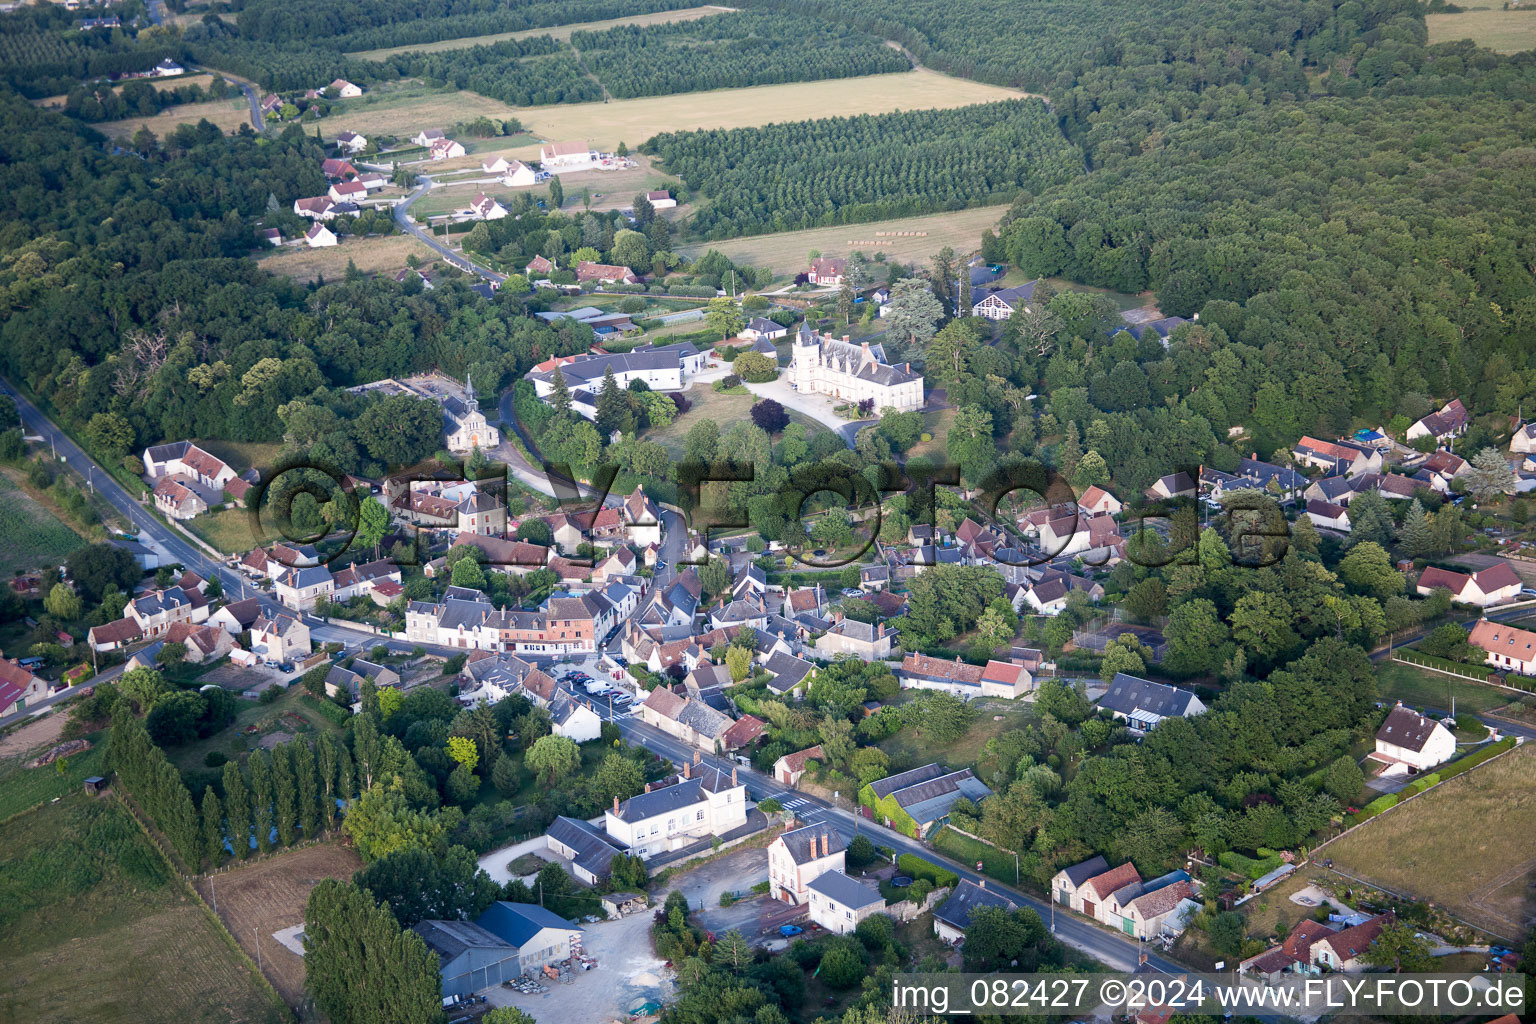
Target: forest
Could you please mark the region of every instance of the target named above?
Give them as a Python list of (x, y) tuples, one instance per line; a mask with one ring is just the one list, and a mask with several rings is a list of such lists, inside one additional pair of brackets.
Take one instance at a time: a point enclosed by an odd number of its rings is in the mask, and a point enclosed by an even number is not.
[(709, 203), (695, 214), (689, 230), (709, 239), (900, 217), (995, 202), (1025, 189), (1035, 192), (1068, 180), (1081, 171), (1081, 153), (1063, 138), (1044, 106), (1036, 100), (1017, 100), (952, 109), (827, 118), (750, 128), (661, 134), (642, 146)]
[(510, 40), (488, 45), (455, 50), (403, 53), (383, 60), (366, 76), (367, 80), (388, 80), (401, 77), (419, 77), (434, 85), (450, 85), (519, 106), (596, 101), (602, 99), (601, 89), (582, 71), (571, 54), (545, 35), (522, 40)]
[(737, 12), (667, 24), (644, 26), (620, 26), (600, 32), (575, 32), (570, 39), (586, 65), (615, 98), (624, 98), (906, 71), (910, 66), (905, 57), (872, 35), (827, 22), (796, 16), (762, 12)]
[(236, 21), (242, 35), (250, 39), (276, 43), (325, 41), (326, 45), (340, 51), (366, 50), (616, 18), (695, 6), (690, 0), (446, 0), (426, 5), (399, 0), (383, 0), (363, 8), (338, 0), (322, 0), (298, 5), (284, 0), (256, 0), (243, 6)]

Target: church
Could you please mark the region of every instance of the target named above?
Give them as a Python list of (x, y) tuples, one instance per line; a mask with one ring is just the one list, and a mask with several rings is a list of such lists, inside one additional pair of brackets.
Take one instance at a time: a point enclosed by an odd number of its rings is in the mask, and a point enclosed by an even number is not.
[(477, 447), (483, 450), (496, 447), (499, 443), (499, 430), (490, 426), (478, 406), (472, 382), (467, 376), (463, 398), (450, 395), (443, 399), (445, 443), (449, 451), (467, 453)]
[(887, 410), (908, 411), (921, 409), (924, 403), (924, 378), (907, 363), (892, 365), (886, 362), (882, 346), (865, 343), (854, 345), (846, 335), (841, 339), (815, 333), (807, 323), (802, 323), (795, 338), (788, 379), (800, 392), (826, 395), (840, 402), (856, 403), (871, 399), (876, 414)]

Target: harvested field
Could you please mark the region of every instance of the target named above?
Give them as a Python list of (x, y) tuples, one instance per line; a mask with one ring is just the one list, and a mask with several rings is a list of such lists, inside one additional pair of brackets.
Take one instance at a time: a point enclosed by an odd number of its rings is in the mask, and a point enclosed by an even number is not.
[[(963, 254), (978, 248), (982, 230), (995, 228), (1006, 206), (991, 206), (902, 219), (745, 237), (681, 247), (680, 252), (693, 258), (715, 248), (738, 263), (769, 267), (782, 276), (806, 270), (806, 253), (815, 248), (827, 255), (844, 255), (856, 248), (869, 254), (882, 253), (891, 261), (924, 263), (946, 245)], [(850, 242), (870, 242), (893, 243), (868, 246), (849, 245)]]
[(1513, 53), (1536, 48), (1536, 12), (1528, 8), (1507, 10), (1478, 8), (1455, 13), (1427, 14), (1426, 22), (1430, 44), (1466, 39), (1500, 53)]
[(0, 936), (12, 982), (0, 998), (0, 1019), (20, 1021), (62, 1021), (109, 1024), (185, 1024), (196, 1021), (280, 1022), (291, 1018), (191, 892), (174, 878), (122, 804), (110, 797), (92, 799), (77, 792), (0, 825)]
[(327, 135), (346, 129), (369, 135), (392, 135), (406, 140), (424, 128), (443, 128), (483, 116), (496, 119), (523, 118), (528, 108), (519, 108), (469, 92), (430, 90), (418, 85), (407, 85), (396, 88), (380, 87), (359, 98), (335, 103), (328, 121)]
[(1527, 744), (1448, 781), (1375, 818), (1323, 849), (1339, 870), (1401, 894), (1435, 902), (1450, 913), (1494, 935), (1518, 941), (1536, 921), (1536, 849), (1529, 838), (1536, 833), (1536, 750)]
[(337, 843), (327, 843), (276, 854), (262, 861), (199, 879), (196, 887), (204, 899), (217, 905), (218, 915), (248, 955), (255, 959), (259, 942), (261, 969), (288, 1005), (297, 1008), (304, 998), (304, 960), (271, 937), (273, 932), (302, 923), (309, 892), (323, 878), (347, 879), (363, 865), (357, 853)]
[(243, 96), (237, 94), (236, 98), (170, 107), (155, 115), (100, 123), (93, 127), (111, 137), (126, 138), (131, 136), (142, 126), (146, 126), (158, 138), (163, 138), (182, 124), (195, 124), (205, 118), (227, 133), (234, 131), (242, 124), (249, 124), (250, 108)]
[(602, 31), (622, 25), (643, 26), (687, 21), (732, 10), (733, 8), (714, 6), (701, 6), (692, 8), (651, 13), (629, 17), (444, 40), (424, 44), (408, 45), (356, 52), (350, 55), (363, 59), (374, 60), (405, 52), (432, 52), (490, 45), (507, 40), (528, 38), (546, 35), (561, 41), (568, 40), (572, 33), (579, 31)]
[(20, 758), (35, 748), (41, 748), (51, 746), (59, 742), (67, 717), (65, 713), (54, 713), (28, 723), (0, 738), (0, 758)]
[(311, 282), (322, 276), (328, 281), (338, 280), (344, 276), (349, 260), (363, 273), (398, 270), (406, 266), (406, 256), (415, 254), (424, 265), (436, 259), (437, 253), (414, 236), (401, 233), (387, 236), (359, 237), (344, 237), (337, 246), (316, 249), (306, 246), (285, 246), (257, 260), (260, 266), (274, 275), (285, 275), (300, 283)]

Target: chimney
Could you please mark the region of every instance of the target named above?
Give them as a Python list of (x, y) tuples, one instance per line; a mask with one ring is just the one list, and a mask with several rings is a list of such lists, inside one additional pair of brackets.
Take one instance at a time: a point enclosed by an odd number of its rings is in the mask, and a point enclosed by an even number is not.
[(693, 764), (698, 765), (701, 760), (701, 752), (696, 750), (693, 755)]
[(868, 341), (864, 341), (861, 345), (863, 352), (867, 355), (869, 354), (870, 348)]
[[(842, 336), (842, 341), (846, 344), (851, 344), (851, 336), (846, 334)], [(866, 346), (867, 349), (867, 343)]]
[(650, 793), (652, 790), (652, 784), (648, 782), (645, 784), (644, 791), (646, 793)]
[(738, 785), (738, 776), (737, 767), (732, 767), (731, 780), (733, 786)]
[(684, 762), (682, 774), (684, 779), (691, 779), (691, 764)]
[(614, 795), (613, 802), (613, 813), (617, 815), (619, 811), (619, 806), (620, 802), (618, 797)]

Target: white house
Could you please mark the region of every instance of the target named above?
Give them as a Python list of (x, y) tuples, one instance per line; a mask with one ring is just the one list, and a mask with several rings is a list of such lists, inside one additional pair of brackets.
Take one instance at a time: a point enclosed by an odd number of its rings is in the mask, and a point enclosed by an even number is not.
[(439, 161), (466, 156), (467, 151), (460, 143), (444, 138), (439, 138), (430, 143), (427, 148), (430, 160)]
[(1031, 313), (1030, 305), (1037, 282), (1031, 282), (1024, 285), (992, 291), (972, 304), (972, 315), (993, 320), (1007, 320), (1016, 312)]
[(1483, 619), (1474, 626), (1469, 637), (1470, 644), (1484, 651), (1487, 665), (1524, 675), (1536, 675), (1536, 633)]
[(818, 257), (811, 260), (807, 277), (810, 284), (827, 287), (837, 287), (841, 285), (843, 276), (846, 266), (846, 260), (840, 258)]
[(337, 203), (350, 202), (354, 203), (367, 198), (367, 186), (356, 180), (352, 181), (334, 183), (328, 191), (328, 196), (332, 201)]
[(1111, 493), (1095, 484), (1089, 487), (1078, 500), (1078, 506), (1091, 517), (1106, 515), (1112, 516), (1117, 515), (1123, 510), (1123, 503)]
[(1515, 430), (1509, 445), (1509, 449), (1512, 453), (1529, 455), (1536, 452), (1536, 422), (1523, 423)]
[(807, 903), (809, 884), (823, 873), (845, 870), (846, 841), (835, 828), (812, 824), (786, 832), (775, 838), (769, 847), (769, 882), (771, 899), (797, 904)]
[(1426, 717), (1399, 703), (1389, 714), (1376, 735), (1373, 759), (1390, 763), (1399, 763), (1417, 771), (1425, 771), (1451, 759), (1456, 753), (1455, 736), (1440, 722)]
[(149, 447), (145, 450), (142, 457), (145, 468), (145, 476), (152, 481), (168, 477), (186, 477), (206, 488), (220, 491), (238, 476), (233, 468), (189, 441), (181, 441)]
[(885, 901), (878, 890), (849, 876), (841, 870), (823, 872), (808, 885), (811, 920), (833, 934), (847, 934), (853, 931), (863, 919), (884, 909)]
[(482, 220), (498, 220), (507, 216), (508, 212), (497, 200), (480, 192), (475, 198), (465, 212), (467, 216)]
[(423, 129), (414, 136), (411, 141), (416, 145), (425, 147), (429, 147), (435, 142), (444, 139), (445, 135), (443, 131), (439, 129)]
[(1420, 437), (1431, 436), (1442, 441), (1448, 441), (1464, 433), (1470, 424), (1469, 414), (1459, 399), (1453, 399), (1439, 410), (1424, 417), (1412, 424), (1405, 433), (1405, 439), (1410, 442)]
[(514, 160), (508, 163), (502, 177), (502, 184), (507, 187), (524, 187), (534, 185), (538, 179), (535, 172), (523, 162)]
[(684, 763), (682, 780), (668, 786), (652, 788), (625, 801), (615, 799), (613, 808), (605, 813), (604, 831), (642, 860), (688, 846), (701, 839), (723, 834), (746, 824), (748, 807), (745, 786), (738, 781), (734, 767), (728, 777), (720, 768), (695, 766)]
[(923, 375), (912, 370), (910, 363), (895, 365), (886, 362), (883, 349), (866, 341), (855, 346), (847, 335), (841, 339), (817, 334), (803, 322), (793, 345), (788, 377), (792, 385), (800, 392), (826, 395), (840, 402), (854, 404), (870, 400), (877, 415), (889, 409), (908, 411), (922, 408), (925, 398)]
[(658, 210), (674, 208), (678, 205), (677, 201), (667, 190), (656, 190), (646, 192), (646, 197), (654, 210)]
[(306, 243), (313, 248), (338, 246), (338, 237), (322, 223), (315, 223), (305, 234)]
[(309, 218), (318, 221), (326, 221), (332, 219), (335, 215), (335, 203), (328, 195), (315, 197), (296, 199), (293, 204), (293, 212), (297, 215)]
[(1501, 561), (1469, 575), (1432, 566), (1423, 570), (1415, 586), (1420, 595), (1428, 595), (1438, 588), (1448, 589), (1456, 602), (1485, 608), (1496, 604), (1516, 600), (1524, 584), (1507, 561)]
[(1305, 515), (1316, 527), (1345, 532), (1349, 532), (1350, 526), (1347, 509), (1342, 505), (1315, 499), (1307, 501)]
[(360, 97), (364, 91), (358, 86), (344, 79), (337, 78), (327, 87), (334, 90), (338, 98), (353, 98)]
[(540, 149), (539, 161), (546, 170), (563, 169), (567, 170), (585, 168), (596, 162), (597, 156), (586, 140), (576, 140), (543, 144)]
[(549, 709), (554, 734), (566, 737), (577, 743), (592, 741), (600, 738), (602, 719), (585, 702), (562, 694), (551, 703)]
[(368, 140), (364, 135), (349, 130), (345, 130), (337, 134), (336, 141), (338, 147), (350, 154), (356, 154), (367, 148)]

